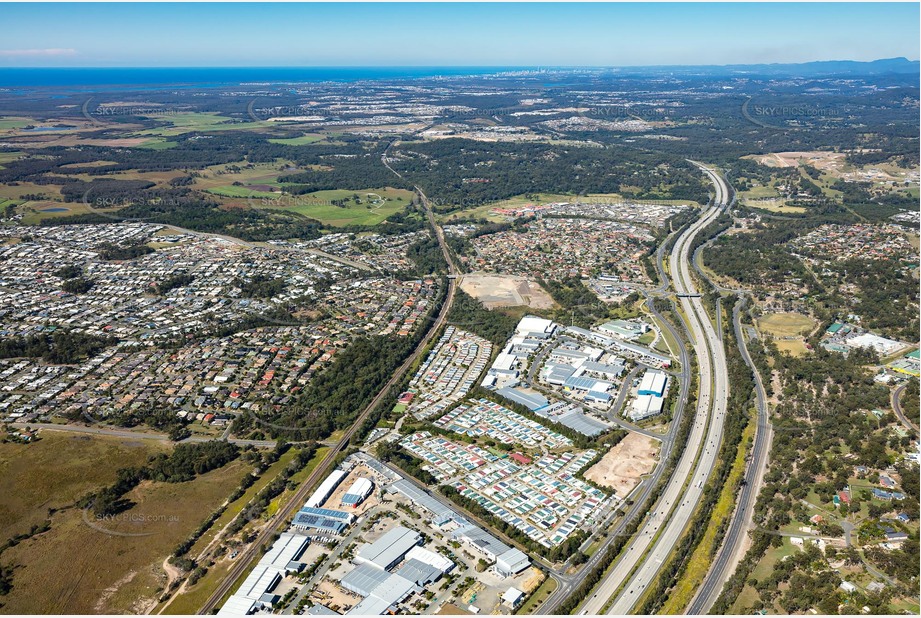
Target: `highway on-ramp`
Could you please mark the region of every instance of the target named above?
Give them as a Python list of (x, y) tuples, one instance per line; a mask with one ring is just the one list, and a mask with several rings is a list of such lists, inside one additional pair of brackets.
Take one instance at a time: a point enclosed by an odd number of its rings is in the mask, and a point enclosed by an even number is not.
[(628, 614), (653, 582), (661, 567), (684, 532), (703, 493), (703, 487), (716, 461), (722, 436), (728, 390), (728, 374), (722, 346), (693, 283), (689, 268), (692, 242), (698, 233), (721, 214), (728, 200), (729, 192), (724, 180), (712, 169), (699, 165), (713, 183), (716, 191), (713, 203), (676, 241), (670, 256), (670, 269), (675, 290), (687, 320), (700, 374), (697, 408), (686, 447), (655, 509), (592, 596), (583, 603), (580, 609), (582, 614), (601, 614), (613, 596), (608, 614)]

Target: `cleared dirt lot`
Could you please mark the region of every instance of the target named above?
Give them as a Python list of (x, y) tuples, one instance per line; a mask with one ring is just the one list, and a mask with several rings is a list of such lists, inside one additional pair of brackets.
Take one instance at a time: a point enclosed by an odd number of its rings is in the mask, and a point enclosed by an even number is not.
[(586, 478), (602, 486), (614, 489), (617, 496), (622, 498), (629, 494), (639, 483), (642, 476), (651, 472), (655, 465), (659, 448), (658, 442), (652, 439), (637, 433), (631, 433), (604, 455), (602, 459), (588, 470), (585, 474)]
[(837, 170), (844, 166), (845, 153), (840, 153), (820, 151), (805, 151), (803, 152), (783, 152), (751, 156), (760, 164), (772, 167), (796, 167), (801, 163), (806, 163), (822, 170)]
[(547, 292), (535, 282), (526, 278), (507, 275), (475, 274), (463, 275), (459, 285), (464, 291), (480, 301), (488, 308), (516, 306), (527, 306), (538, 309), (548, 309), (554, 307), (554, 302)]

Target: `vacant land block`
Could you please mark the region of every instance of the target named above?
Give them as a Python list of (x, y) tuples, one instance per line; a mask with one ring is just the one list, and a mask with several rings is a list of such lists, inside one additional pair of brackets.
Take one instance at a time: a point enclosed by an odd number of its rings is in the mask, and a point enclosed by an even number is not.
[[(143, 613), (153, 605), (158, 589), (166, 582), (161, 564), (178, 543), (188, 537), (240, 482), (252, 467), (243, 461), (236, 461), (185, 483), (143, 483), (125, 497), (135, 504), (129, 509), (107, 520), (93, 521), (90, 515), (75, 507), (56, 512), (52, 517), (51, 529), (4, 552), (4, 562), (17, 565), (14, 573), (12, 590), (4, 599), (4, 612), (29, 614), (44, 613)], [(93, 459), (94, 470), (107, 470), (113, 477), (117, 468), (108, 460)], [(55, 470), (54, 463), (38, 469)]]
[(143, 465), (151, 455), (167, 451), (170, 446), (160, 441), (101, 437), (43, 431), (39, 440), (30, 444), (0, 443), (0, 494), (3, 498), (0, 508), (0, 542), (27, 531), (33, 525), (39, 524), (47, 519), (49, 509), (59, 509), (70, 505), (84, 495), (114, 481), (118, 468)]
[(602, 486), (614, 489), (617, 496), (624, 498), (638, 485), (642, 477), (651, 472), (656, 463), (658, 450), (658, 443), (652, 439), (637, 433), (630, 433), (622, 440), (605, 454), (600, 461), (586, 471), (585, 478), (590, 480)]
[(555, 303), (547, 292), (536, 282), (523, 277), (501, 275), (475, 274), (463, 275), (460, 285), (464, 291), (483, 303), (488, 308), (520, 306), (527, 306), (539, 309), (549, 309), (554, 307)]

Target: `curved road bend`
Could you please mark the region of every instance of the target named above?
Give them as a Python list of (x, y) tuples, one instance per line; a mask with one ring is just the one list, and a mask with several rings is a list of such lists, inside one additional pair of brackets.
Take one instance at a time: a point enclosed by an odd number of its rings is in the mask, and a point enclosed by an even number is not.
[(908, 430), (914, 432), (917, 436), (919, 433), (919, 428), (905, 415), (900, 402), (901, 395), (908, 384), (903, 384), (892, 391), (891, 399), (891, 403), (893, 410), (901, 422)]
[[(237, 579), (245, 572), (261, 547), (269, 541), (276, 531), (287, 525), (287, 521), (301, 506), (311, 490), (327, 475), (337, 454), (344, 450), (352, 437), (374, 408), (378, 406), (386, 397), (391, 387), (399, 382), (405, 374), (426, 348), (445, 321), (452, 305), (456, 289), (456, 279), (450, 276), (447, 281), (448, 289), (439, 314), (413, 352), (400, 366), (390, 379), (357, 418), (338, 442), (329, 450), (324, 458), (284, 507), (280, 509), (258, 536), (256, 540), (237, 558), (222, 582), (201, 608), (198, 614), (209, 614), (232, 588)], [(441, 228), (436, 225), (427, 199), (420, 189), (419, 192), (430, 222), (434, 227), (433, 231), (438, 240), (447, 263), (450, 275), (456, 274), (454, 263), (447, 248)]]
[(733, 311), (733, 326), (739, 350), (744, 360), (754, 375), (758, 416), (756, 432), (749, 462), (744, 477), (745, 482), (737, 498), (737, 504), (728, 530), (711, 568), (687, 610), (687, 614), (706, 614), (718, 597), (724, 584), (734, 572), (743, 555), (744, 542), (751, 527), (755, 503), (766, 471), (772, 438), (772, 428), (769, 421), (766, 394), (760, 373), (755, 366), (748, 352), (745, 335), (741, 323), (740, 311), (747, 300), (741, 296)]
[[(623, 590), (614, 600), (608, 613), (627, 614), (649, 586), (686, 527), (703, 492), (703, 486), (715, 461), (722, 434), (728, 388), (725, 355), (700, 298), (681, 296), (680, 301), (687, 319), (700, 371), (698, 404), (687, 445), (653, 513), (627, 547), (619, 561), (597, 588), (596, 593), (581, 606), (582, 613), (599, 614), (618, 590)], [(730, 192), (723, 180), (711, 169), (699, 165), (714, 184), (716, 191), (714, 206), (704, 211), (701, 217), (677, 239), (670, 256), (670, 268), (677, 294), (696, 294), (689, 267), (690, 245), (696, 235), (722, 212)]]

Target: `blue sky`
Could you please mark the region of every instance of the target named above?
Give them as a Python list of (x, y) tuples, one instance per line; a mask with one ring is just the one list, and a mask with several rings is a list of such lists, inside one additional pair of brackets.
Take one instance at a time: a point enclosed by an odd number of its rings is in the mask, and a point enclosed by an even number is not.
[(918, 3), (715, 4), (435, 4), (410, 3), (400, 4), (252, 4), (230, 3), (186, 4), (64, 4), (0, 4), (0, 20), (4, 24), (0, 47), (0, 67), (73, 66), (507, 66), (620, 66), (677, 64), (726, 64), (844, 59), (865, 60), (902, 56), (919, 59), (919, 7)]

